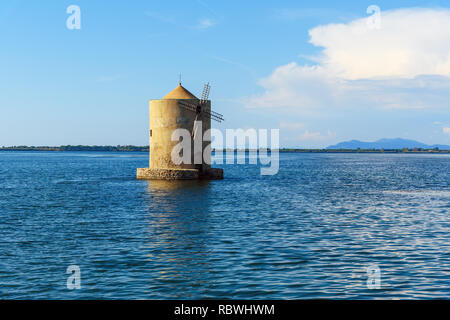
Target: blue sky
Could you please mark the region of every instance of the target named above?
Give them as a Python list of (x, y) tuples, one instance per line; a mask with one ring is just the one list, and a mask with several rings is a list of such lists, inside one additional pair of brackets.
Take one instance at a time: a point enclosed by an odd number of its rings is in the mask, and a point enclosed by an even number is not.
[[(91, 145), (148, 144), (148, 100), (161, 98), (176, 86), (181, 72), (184, 86), (199, 96), (204, 83), (208, 81), (212, 84), (211, 96), (214, 110), (223, 114), (227, 120), (216, 128), (280, 128), (280, 145), (287, 147), (322, 147), (349, 139), (372, 140), (398, 137), (414, 139), (427, 143), (450, 144), (450, 12), (446, 1), (214, 1), (210, 0), (188, 1), (26, 1), (2, 0), (0, 6), (0, 145), (48, 145), (81, 144)], [(73, 3), (81, 8), (81, 30), (68, 30), (66, 8)], [(366, 11), (371, 4), (381, 8), (380, 28), (368, 28), (366, 21), (370, 15)]]

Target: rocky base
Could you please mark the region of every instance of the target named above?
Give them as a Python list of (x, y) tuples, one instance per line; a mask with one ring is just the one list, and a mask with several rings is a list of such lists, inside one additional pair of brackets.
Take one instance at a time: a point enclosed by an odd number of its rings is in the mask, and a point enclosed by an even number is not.
[(159, 169), (141, 168), (137, 168), (137, 179), (144, 180), (195, 180), (199, 179), (218, 180), (223, 179), (223, 169), (211, 168), (205, 172), (201, 172), (196, 169)]

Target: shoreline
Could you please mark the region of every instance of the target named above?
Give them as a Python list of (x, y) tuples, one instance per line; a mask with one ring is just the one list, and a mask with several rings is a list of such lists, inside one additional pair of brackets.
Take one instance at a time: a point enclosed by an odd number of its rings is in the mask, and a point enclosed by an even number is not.
[[(12, 147), (0, 147), (0, 152), (81, 152), (110, 152), (123, 153), (136, 152), (149, 153), (149, 146), (66, 146), (54, 147), (40, 146), (38, 147), (18, 146)], [(450, 154), (450, 150), (428, 149), (422, 149), (418, 148), (410, 149), (405, 148), (401, 149), (307, 149), (283, 148), (278, 150), (279, 153), (365, 153), (383, 153), (394, 154), (398, 153), (405, 154)], [(240, 149), (228, 150), (226, 149), (221, 152), (233, 151), (234, 152), (256, 152), (259, 150), (253, 149)], [(213, 149), (213, 152), (222, 151)]]

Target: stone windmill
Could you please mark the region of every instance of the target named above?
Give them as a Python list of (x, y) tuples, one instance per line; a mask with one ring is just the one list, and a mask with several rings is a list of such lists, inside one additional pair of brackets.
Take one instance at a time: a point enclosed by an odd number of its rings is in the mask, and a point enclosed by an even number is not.
[[(161, 100), (150, 100), (150, 155), (149, 168), (137, 168), (137, 179), (157, 179), (173, 180), (196, 179), (223, 179), (223, 169), (211, 168), (211, 148), (207, 148), (211, 141), (208, 131), (211, 127), (211, 118), (219, 122), (224, 120), (221, 114), (211, 111), (211, 101), (208, 100), (210, 88), (209, 83), (204, 86), (201, 100), (182, 86), (181, 83)], [(190, 133), (191, 159), (185, 163), (174, 163), (171, 154), (180, 141), (172, 141), (172, 133), (178, 129), (185, 129)], [(206, 136), (207, 140), (201, 139), (201, 148), (195, 142)], [(195, 159), (201, 159), (201, 163), (196, 163)]]

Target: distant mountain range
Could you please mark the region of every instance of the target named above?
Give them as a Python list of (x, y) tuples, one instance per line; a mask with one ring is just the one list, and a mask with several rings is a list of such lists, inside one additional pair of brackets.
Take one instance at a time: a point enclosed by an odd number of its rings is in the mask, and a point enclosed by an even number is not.
[(374, 142), (366, 142), (355, 140), (348, 141), (339, 143), (328, 147), (326, 149), (383, 149), (401, 149), (405, 148), (412, 149), (416, 148), (429, 149), (439, 148), (441, 150), (450, 150), (450, 145), (438, 145), (440, 144), (432, 145), (428, 145), (417, 141), (399, 138), (393, 139), (381, 139)]

